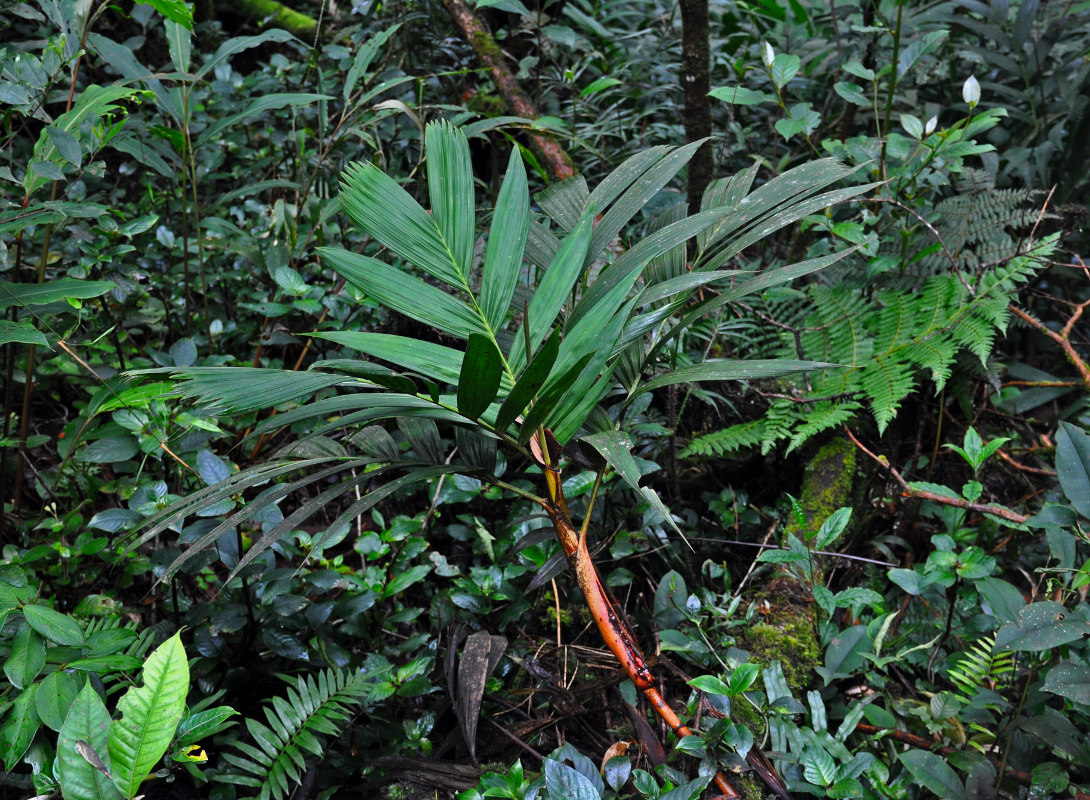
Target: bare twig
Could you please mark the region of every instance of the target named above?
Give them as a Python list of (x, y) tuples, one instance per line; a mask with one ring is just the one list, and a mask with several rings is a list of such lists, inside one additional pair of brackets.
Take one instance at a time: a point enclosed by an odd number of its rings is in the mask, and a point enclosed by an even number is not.
[(917, 498), (974, 511), (998, 517), (1019, 524), (1024, 523), (1029, 517), (998, 505), (976, 503), (960, 498), (948, 496), (925, 490), (912, 487), (896, 468), (894, 468), (884, 456), (878, 456), (865, 447), (855, 436), (849, 428), (845, 427), (845, 432), (857, 447), (872, 459), (886, 468), (897, 483), (901, 486), (904, 496)]

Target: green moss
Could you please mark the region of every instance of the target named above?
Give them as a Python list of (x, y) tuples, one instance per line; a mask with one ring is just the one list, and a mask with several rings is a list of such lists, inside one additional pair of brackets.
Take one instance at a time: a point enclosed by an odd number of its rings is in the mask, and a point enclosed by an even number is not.
[(761, 622), (749, 626), (740, 640), (742, 645), (751, 652), (751, 657), (756, 663), (767, 664), (776, 660), (780, 661), (787, 683), (796, 697), (800, 697), (809, 684), (810, 672), (822, 662), (822, 651), (808, 613), (795, 613), (794, 618), (781, 618), (773, 623)]
[(471, 110), (486, 116), (498, 116), (504, 114), (506, 110), (505, 104), (502, 98), (494, 94), (483, 92), (476, 92), (467, 100), (467, 107)]
[[(856, 465), (856, 453), (854, 445), (845, 436), (832, 439), (822, 446), (808, 464), (804, 476), (800, 502), (806, 514), (809, 530), (816, 531), (837, 508), (851, 504), (853, 482)], [(793, 522), (787, 529), (798, 536), (801, 532)]]
[(232, 10), (243, 15), (264, 19), (269, 26), (281, 28), (308, 42), (313, 40), (317, 31), (317, 21), (312, 17), (289, 8), (276, 0), (238, 0), (237, 4), (232, 4)]
[(759, 780), (753, 772), (748, 772), (734, 776), (734, 781), (741, 795), (744, 800), (772, 800), (775, 796), (768, 791), (761, 780)]

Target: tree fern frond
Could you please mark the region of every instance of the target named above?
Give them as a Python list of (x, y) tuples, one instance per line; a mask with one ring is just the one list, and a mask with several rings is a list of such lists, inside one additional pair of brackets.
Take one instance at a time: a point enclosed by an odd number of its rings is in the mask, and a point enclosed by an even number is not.
[(723, 455), (760, 444), (764, 437), (765, 420), (756, 420), (735, 425), (694, 438), (682, 452), (679, 457), (684, 458), (692, 456), (716, 456)]
[(899, 407), (901, 401), (912, 391), (914, 384), (914, 375), (908, 364), (897, 359), (884, 356), (878, 356), (863, 369), (860, 378), (861, 385), (869, 401), (880, 433), (884, 431)]
[(957, 350), (957, 345), (946, 332), (941, 332), (928, 338), (922, 338), (913, 342), (903, 350), (903, 355), (908, 359), (920, 367), (929, 370), (937, 392), (942, 390), (950, 376)]
[(819, 433), (847, 422), (862, 405), (856, 401), (826, 401), (811, 405), (802, 424), (797, 426), (791, 436), (786, 453), (790, 453), (794, 450)]

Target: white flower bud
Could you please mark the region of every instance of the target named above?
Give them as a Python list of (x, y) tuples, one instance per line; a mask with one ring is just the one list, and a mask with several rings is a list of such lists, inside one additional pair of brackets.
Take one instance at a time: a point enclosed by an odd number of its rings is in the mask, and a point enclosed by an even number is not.
[(762, 58), (764, 65), (770, 69), (775, 59), (775, 52), (771, 44), (766, 41), (763, 44), (763, 51)]
[(928, 119), (925, 125), (925, 134), (929, 135), (935, 131), (937, 127), (938, 121), (937, 114)]
[(975, 76), (970, 76), (963, 85), (962, 92), (963, 98), (972, 110), (979, 103), (981, 96), (981, 87)]

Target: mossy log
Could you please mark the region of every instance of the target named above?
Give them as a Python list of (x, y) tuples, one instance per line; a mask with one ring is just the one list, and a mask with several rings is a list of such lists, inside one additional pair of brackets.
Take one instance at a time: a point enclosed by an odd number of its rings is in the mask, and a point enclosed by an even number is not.
[(216, 5), (219, 9), (238, 17), (245, 17), (261, 22), (265, 25), (284, 29), (307, 44), (314, 43), (318, 31), (318, 23), (315, 18), (290, 8), (277, 0), (231, 0), (229, 5), (221, 0), (217, 0)]
[[(529, 119), (535, 119), (541, 115), (523, 91), (505, 61), (503, 53), (474, 11), (462, 0), (443, 0), (444, 5), (481, 61), (488, 69), (511, 113)], [(557, 141), (541, 133), (529, 132), (530, 148), (548, 171), (557, 181), (575, 176), (575, 169), (569, 156)]]

